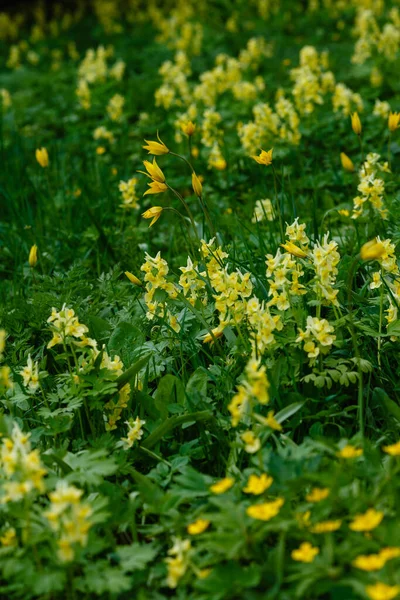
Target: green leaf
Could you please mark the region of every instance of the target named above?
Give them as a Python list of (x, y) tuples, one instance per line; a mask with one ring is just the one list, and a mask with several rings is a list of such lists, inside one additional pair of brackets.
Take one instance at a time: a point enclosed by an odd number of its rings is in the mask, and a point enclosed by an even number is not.
[(176, 376), (168, 374), (163, 377), (159, 382), (154, 398), (154, 403), (160, 414), (162, 419), (166, 419), (168, 416), (168, 405), (173, 403), (182, 405), (184, 404), (185, 396), (184, 388), (182, 383)]
[(392, 416), (396, 418), (396, 420), (400, 422), (400, 406), (392, 400), (391, 400), (387, 394), (383, 389), (379, 388), (375, 388), (373, 392), (373, 396), (378, 400), (378, 403), (382, 404)]
[(146, 366), (149, 361), (151, 357), (151, 352), (140, 359), (117, 378), (116, 382), (119, 390), (120, 389), (129, 382), (136, 377), (137, 374)]
[(152, 544), (142, 545), (138, 543), (134, 543), (129, 546), (121, 546), (117, 547), (117, 553), (120, 559), (120, 564), (124, 572), (128, 572), (136, 570), (141, 570), (145, 568), (148, 563), (154, 559), (158, 551)]
[(304, 406), (305, 402), (301, 401), (302, 402), (295, 402), (291, 404), (284, 408), (275, 415), (275, 418), (279, 424), (283, 422), (292, 416), (297, 412)]

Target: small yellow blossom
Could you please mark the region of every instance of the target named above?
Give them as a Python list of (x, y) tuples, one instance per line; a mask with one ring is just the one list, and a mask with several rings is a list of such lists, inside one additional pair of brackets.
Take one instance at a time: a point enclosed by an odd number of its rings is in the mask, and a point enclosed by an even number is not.
[(362, 132), (362, 125), (359, 116), (357, 112), (354, 112), (351, 116), (351, 122), (352, 128), (355, 134), (360, 136)]
[(43, 147), (39, 149), (36, 149), (35, 156), (37, 161), (40, 165), (43, 168), (48, 167), (49, 163), (49, 159), (47, 149)]
[(380, 512), (373, 508), (370, 508), (363, 514), (356, 515), (352, 522), (348, 525), (351, 530), (361, 532), (370, 531), (376, 528), (380, 524), (384, 517), (384, 513)]
[(364, 451), (360, 448), (355, 448), (354, 446), (347, 444), (349, 445), (344, 446), (337, 454), (338, 457), (346, 459), (356, 458), (362, 455)]
[(196, 127), (196, 126), (192, 121), (188, 121), (188, 122), (183, 124), (182, 126), (182, 130), (186, 135), (191, 136), (194, 134)]
[(194, 522), (188, 525), (187, 528), (187, 532), (192, 535), (197, 535), (202, 533), (208, 528), (210, 524), (209, 520), (199, 518)]
[(203, 338), (203, 343), (208, 343), (212, 344), (215, 340), (219, 338), (223, 335), (223, 331), (222, 330), (218, 328), (214, 328), (211, 332), (206, 334)]
[(100, 156), (101, 155), (102, 155), (106, 153), (106, 148), (103, 146), (98, 146), (96, 149), (96, 154)]
[(153, 207), (152, 207), (143, 213), (142, 212), (142, 217), (146, 219), (152, 219), (149, 226), (150, 227), (159, 219), (162, 213), (163, 209), (163, 207), (157, 206)]
[(260, 154), (257, 156), (255, 155), (251, 156), (258, 164), (262, 164), (263, 165), (268, 166), (272, 164), (273, 156), (273, 148), (268, 151), (261, 150)]
[(387, 585), (381, 582), (377, 582), (376, 584), (366, 586), (366, 591), (367, 595), (370, 600), (393, 600), (400, 592), (400, 586), (396, 585), (392, 586)]
[(154, 181), (160, 183), (165, 183), (165, 177), (162, 171), (158, 165), (155, 158), (153, 158), (153, 162), (147, 161), (148, 160), (142, 161), (146, 169), (147, 173), (140, 171), (139, 172), (143, 173)]
[(400, 456), (400, 441), (399, 441), (396, 443), (391, 445), (385, 446), (382, 448), (384, 452), (392, 456)]
[(303, 542), (298, 549), (293, 550), (291, 554), (293, 560), (300, 562), (309, 563), (313, 562), (313, 561), (320, 551), (318, 547), (313, 547), (311, 543), (307, 542)]
[(277, 498), (276, 500), (259, 504), (249, 506), (246, 511), (247, 515), (255, 519), (264, 521), (268, 521), (274, 517), (279, 513), (280, 509), (284, 503), (284, 498)]
[(313, 533), (319, 534), (333, 532), (337, 530), (341, 527), (342, 521), (340, 520), (329, 520), (325, 521), (322, 521), (316, 524), (309, 529)]
[(192, 186), (195, 193), (198, 197), (201, 197), (202, 195), (202, 185), (199, 178), (198, 177), (195, 172), (192, 172)]
[(248, 431), (241, 434), (241, 438), (245, 444), (245, 451), (249, 453), (250, 454), (252, 454), (256, 452), (260, 449), (261, 445), (260, 439), (255, 436), (255, 435), (252, 431)]
[(400, 113), (396, 113), (390, 112), (388, 119), (388, 127), (390, 131), (390, 132), (394, 132), (400, 125)]
[(0, 537), (0, 543), (4, 546), (8, 547), (17, 545), (17, 541), (16, 532), (15, 528), (11, 527), (8, 528), (8, 529), (4, 531), (2, 535)]
[(351, 159), (343, 152), (341, 152), (340, 155), (341, 162), (342, 166), (345, 170), (349, 172), (353, 172), (355, 169), (354, 165)]
[(371, 260), (375, 260), (381, 257), (385, 254), (386, 250), (384, 244), (379, 240), (375, 239), (366, 243), (361, 247), (360, 251), (360, 255), (361, 259), (366, 261)]
[(361, 555), (352, 561), (352, 565), (357, 568), (364, 571), (374, 571), (382, 569), (385, 564), (385, 559), (382, 555), (378, 554), (372, 554), (368, 555)]
[(234, 479), (230, 477), (227, 477), (222, 479), (209, 487), (210, 491), (215, 494), (222, 494), (229, 490), (234, 484)]
[(170, 151), (157, 134), (158, 140), (160, 141), (151, 141), (145, 140), (145, 141), (147, 145), (143, 146), (144, 149), (148, 150), (148, 153), (157, 156), (169, 153)]
[(347, 209), (342, 209), (338, 210), (338, 212), (341, 216), (348, 217), (350, 216), (350, 211)]
[(124, 448), (127, 449), (131, 448), (135, 442), (140, 440), (143, 435), (143, 431), (142, 427), (146, 422), (138, 417), (134, 420), (132, 418), (125, 422), (128, 427), (128, 432), (126, 438), (122, 438), (122, 442), (124, 443)]
[(274, 411), (270, 410), (272, 411), (269, 411), (266, 418), (263, 418), (263, 423), (267, 426), (276, 431), (282, 431), (283, 428), (281, 424), (275, 419), (274, 415)]
[(329, 496), (330, 492), (329, 488), (313, 488), (310, 493), (306, 495), (306, 499), (308, 502), (317, 503), (325, 499)]
[(243, 492), (248, 494), (259, 495), (265, 491), (271, 486), (273, 482), (273, 478), (264, 473), (259, 476), (255, 475), (250, 475), (247, 484), (245, 488), (243, 488)]
[(37, 263), (37, 251), (38, 249), (36, 244), (31, 247), (28, 260), (30, 267), (35, 267)]
[(385, 561), (385, 562), (394, 558), (398, 558), (400, 555), (400, 547), (387, 547), (380, 550), (379, 554)]
[(129, 281), (135, 285), (140, 286), (142, 285), (142, 283), (135, 275), (130, 272), (127, 271), (124, 273), (129, 280)]

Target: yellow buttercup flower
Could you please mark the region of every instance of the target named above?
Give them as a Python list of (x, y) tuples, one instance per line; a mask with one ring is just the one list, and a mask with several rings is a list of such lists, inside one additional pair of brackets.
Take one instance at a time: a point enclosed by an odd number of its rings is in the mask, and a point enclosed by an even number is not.
[(290, 241), (280, 245), (289, 253), (299, 258), (304, 258), (307, 256), (307, 252), (306, 252), (300, 248), (295, 244)]
[(306, 495), (306, 499), (308, 502), (317, 503), (325, 499), (329, 496), (330, 492), (329, 488), (313, 488), (310, 493)]
[(135, 275), (130, 272), (126, 271), (125, 274), (128, 279), (134, 284), (140, 286), (142, 285), (142, 283)]
[(363, 532), (370, 531), (376, 528), (380, 524), (384, 517), (384, 513), (378, 511), (373, 508), (370, 508), (363, 514), (356, 515), (353, 521), (349, 524), (349, 528), (354, 531)]
[(198, 197), (201, 197), (202, 195), (202, 185), (198, 177), (195, 172), (192, 172), (192, 186), (195, 193)]
[(188, 121), (188, 122), (183, 124), (182, 126), (182, 130), (186, 135), (191, 136), (194, 134), (196, 127), (196, 126), (192, 121)]
[(248, 494), (259, 495), (265, 491), (271, 486), (273, 482), (273, 478), (264, 473), (259, 476), (255, 475), (250, 475), (247, 484), (245, 488), (243, 488), (243, 492)]
[(281, 424), (275, 419), (274, 414), (274, 410), (273, 412), (272, 410), (268, 412), (267, 417), (263, 418), (262, 417), (262, 422), (267, 426), (276, 431), (282, 431), (283, 428)]
[(40, 166), (44, 168), (48, 166), (49, 164), (49, 159), (47, 149), (43, 147), (39, 149), (36, 149), (35, 156), (37, 161), (40, 165)]
[(300, 562), (309, 563), (313, 562), (314, 558), (318, 555), (320, 551), (318, 547), (313, 547), (311, 543), (307, 542), (303, 542), (298, 549), (292, 551), (291, 555), (294, 560)]
[(209, 488), (211, 492), (218, 495), (224, 493), (230, 489), (234, 484), (234, 479), (230, 477), (225, 477), (227, 478), (224, 478), (212, 485)]
[(256, 157), (255, 155), (251, 156), (258, 164), (260, 164), (268, 166), (273, 163), (272, 162), (273, 158), (272, 156), (273, 152), (273, 148), (268, 151), (261, 150), (260, 154)]
[(96, 149), (97, 156), (98, 155), (102, 155), (106, 153), (106, 148), (103, 146), (98, 146)]
[(142, 217), (146, 219), (152, 219), (149, 225), (150, 228), (160, 217), (162, 213), (163, 209), (163, 207), (157, 206), (154, 207), (152, 207), (143, 213), (142, 212)]
[(400, 113), (396, 113), (390, 112), (388, 119), (388, 127), (390, 131), (390, 132), (394, 132), (400, 125)]
[(382, 447), (383, 451), (392, 456), (400, 456), (400, 441), (396, 442), (398, 443)]
[(346, 171), (353, 172), (355, 169), (354, 165), (351, 159), (343, 152), (341, 152), (340, 155), (341, 163), (343, 167)]
[(36, 244), (31, 247), (28, 260), (30, 267), (35, 267), (37, 263), (37, 251), (38, 249)]
[(357, 568), (361, 570), (368, 571), (373, 571), (382, 569), (386, 561), (384, 557), (379, 554), (373, 554), (369, 555), (361, 555), (352, 561), (352, 565)]
[(187, 532), (192, 535), (197, 535), (202, 533), (208, 528), (210, 524), (210, 520), (202, 519), (200, 518), (195, 521), (187, 526)]
[(148, 160), (142, 161), (146, 169), (147, 173), (139, 171), (152, 179), (153, 181), (161, 183), (165, 183), (165, 177), (162, 171), (158, 165), (155, 158), (153, 158), (153, 162), (147, 161)]
[(277, 498), (276, 500), (259, 504), (249, 506), (246, 511), (247, 515), (255, 519), (264, 521), (268, 521), (274, 517), (279, 513), (280, 509), (284, 503), (284, 498)]
[(367, 595), (370, 600), (393, 600), (400, 592), (400, 586), (396, 585), (392, 586), (387, 585), (381, 582), (377, 582), (376, 584), (370, 585), (365, 588)]
[(170, 151), (167, 147), (162, 141), (157, 132), (157, 136), (159, 141), (158, 142), (145, 140), (145, 141), (147, 145), (143, 146), (144, 149), (148, 150), (149, 155), (150, 154), (157, 155), (155, 156), (166, 154), (170, 152)]
[(350, 216), (350, 211), (347, 209), (342, 209), (338, 210), (338, 212), (341, 216), (348, 217)]
[(357, 112), (351, 114), (351, 122), (352, 128), (355, 134), (360, 136), (362, 132), (362, 125), (359, 116)]
[(379, 258), (386, 252), (384, 244), (378, 239), (374, 239), (366, 243), (361, 247), (360, 251), (360, 255), (361, 259), (366, 261), (369, 260), (374, 260)]
[(400, 555), (400, 547), (387, 547), (380, 550), (379, 554), (385, 561), (385, 562), (394, 558), (398, 558)]
[(337, 530), (341, 527), (342, 521), (340, 520), (328, 520), (326, 521), (322, 521), (316, 524), (310, 528), (310, 532), (319, 534), (333, 532)]
[(360, 448), (356, 448), (353, 446), (348, 444), (340, 450), (337, 454), (338, 457), (346, 459), (356, 458), (362, 455), (364, 451)]

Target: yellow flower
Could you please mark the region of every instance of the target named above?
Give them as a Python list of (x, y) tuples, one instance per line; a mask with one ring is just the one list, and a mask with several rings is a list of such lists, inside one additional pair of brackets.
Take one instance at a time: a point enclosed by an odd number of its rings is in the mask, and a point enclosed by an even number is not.
[(398, 443), (382, 447), (383, 451), (392, 456), (400, 456), (400, 441), (396, 442)]
[(30, 267), (35, 267), (37, 263), (37, 251), (38, 249), (36, 244), (31, 247), (28, 260)]
[(161, 183), (157, 181), (152, 181), (152, 182), (148, 184), (149, 188), (143, 195), (154, 194), (162, 193), (166, 191), (168, 187), (165, 183)]
[(195, 173), (194, 171), (192, 174), (192, 186), (195, 193), (198, 197), (201, 197), (202, 195), (202, 185), (199, 179)]
[(376, 528), (380, 524), (385, 514), (372, 508), (369, 509), (363, 514), (356, 515), (353, 521), (349, 525), (350, 530), (361, 532), (370, 531)]
[(347, 217), (349, 217), (350, 213), (351, 212), (347, 209), (341, 209), (339, 211), (338, 209), (338, 213), (342, 216)]
[(341, 458), (348, 459), (355, 458), (360, 456), (363, 454), (363, 450), (359, 448), (355, 448), (354, 446), (348, 444), (344, 447), (338, 452), (337, 451), (337, 456)]
[(375, 239), (366, 243), (361, 247), (360, 252), (360, 256), (362, 260), (374, 260), (379, 258), (386, 252), (384, 244), (379, 240)]
[(382, 569), (385, 564), (385, 559), (382, 555), (378, 554), (373, 554), (369, 555), (359, 555), (356, 559), (352, 561), (352, 565), (357, 568), (361, 570), (368, 571), (373, 571)]
[(192, 121), (188, 121), (188, 122), (182, 125), (182, 130), (186, 135), (191, 136), (194, 134), (196, 127), (196, 126)]
[(325, 499), (329, 496), (330, 492), (329, 488), (313, 488), (310, 493), (306, 495), (306, 499), (308, 502), (317, 503)]
[(280, 509), (284, 503), (284, 498), (278, 498), (275, 500), (270, 502), (266, 502), (262, 504), (252, 505), (248, 507), (246, 511), (247, 515), (255, 519), (266, 521), (268, 521), (279, 513)]
[(291, 555), (293, 560), (306, 563), (311, 563), (314, 559), (319, 553), (319, 548), (313, 547), (311, 543), (307, 542), (303, 542), (298, 549), (292, 551)]
[(125, 274), (130, 281), (134, 284), (140, 286), (142, 285), (142, 283), (135, 275), (130, 272), (126, 271)]
[(400, 125), (400, 113), (396, 113), (390, 112), (388, 119), (388, 127), (390, 131), (390, 132), (394, 132)]
[(353, 172), (355, 169), (354, 165), (351, 159), (343, 152), (341, 152), (340, 155), (341, 163), (343, 167), (346, 171)]
[(163, 210), (163, 207), (157, 206), (153, 207), (152, 207), (143, 213), (142, 212), (142, 217), (146, 219), (152, 219), (149, 226), (150, 227), (159, 219)]
[(257, 163), (262, 164), (268, 166), (272, 164), (272, 160), (273, 148), (268, 151), (261, 150), (260, 154), (256, 157), (255, 155), (251, 156)]
[(158, 142), (145, 140), (145, 141), (147, 145), (143, 146), (144, 149), (148, 150), (149, 155), (150, 154), (157, 155), (155, 156), (166, 154), (170, 152), (166, 145), (164, 144), (157, 133), (157, 136), (159, 141)]
[(211, 344), (217, 339), (223, 335), (223, 331), (222, 331), (218, 328), (213, 328), (211, 332), (206, 334), (203, 338), (203, 343), (211, 343)]
[(362, 125), (359, 116), (357, 112), (356, 112), (352, 114), (351, 115), (351, 122), (352, 128), (355, 134), (357, 135), (361, 135), (362, 129)]
[(365, 587), (367, 595), (370, 600), (392, 600), (399, 594), (400, 590), (400, 586), (396, 585), (394, 586), (390, 586), (380, 582), (376, 582), (378, 583), (371, 585)]
[(9, 527), (0, 537), (0, 543), (4, 546), (8, 547), (17, 545), (16, 531), (13, 527)]
[(318, 533), (316, 534), (333, 532), (337, 530), (341, 527), (342, 521), (340, 520), (326, 520), (328, 521), (323, 521), (317, 524), (310, 528), (311, 533)]
[(234, 479), (230, 477), (227, 477), (222, 479), (209, 487), (210, 491), (215, 494), (222, 494), (229, 490), (234, 484)]
[(106, 148), (102, 146), (98, 146), (96, 149), (97, 156), (98, 155), (102, 155), (106, 152)]
[(48, 166), (49, 164), (49, 160), (48, 153), (46, 148), (43, 147), (39, 149), (36, 149), (35, 156), (37, 161), (40, 165), (40, 166), (44, 168)]
[(394, 558), (396, 558), (400, 556), (400, 547), (387, 547), (380, 550), (379, 555), (383, 558), (385, 562)]
[(282, 431), (282, 425), (275, 419), (274, 414), (274, 410), (273, 412), (272, 410), (268, 412), (267, 417), (262, 419), (262, 422), (267, 426), (276, 431)]
[(273, 482), (273, 478), (264, 473), (259, 476), (255, 475), (250, 475), (246, 487), (242, 489), (244, 493), (258, 495), (262, 494), (265, 491), (271, 486)]
[(146, 169), (147, 173), (140, 171), (139, 172), (143, 173), (152, 179), (154, 182), (165, 183), (165, 177), (162, 171), (158, 165), (155, 158), (154, 158), (152, 164), (150, 161), (144, 160), (143, 163)]
[(202, 533), (208, 528), (210, 524), (210, 520), (202, 519), (200, 518), (195, 521), (187, 526), (187, 530), (189, 534), (193, 535), (197, 535)]
[(293, 242), (289, 241), (289, 242), (280, 245), (287, 251), (287, 252), (297, 257), (301, 258), (305, 258), (308, 254), (293, 243)]

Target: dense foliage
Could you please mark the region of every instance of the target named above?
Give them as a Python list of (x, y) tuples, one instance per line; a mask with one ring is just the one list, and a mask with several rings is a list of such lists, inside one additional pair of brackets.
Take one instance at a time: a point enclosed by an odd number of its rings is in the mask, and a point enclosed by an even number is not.
[(400, 364), (400, 274), (396, 248), (400, 240), (400, 79), (400, 5), (398, 0), (199, 0), (195, 1), (84, 0), (61, 4), (27, 3), (0, 14), (0, 597), (10, 599), (163, 599), (390, 600), (400, 596)]

